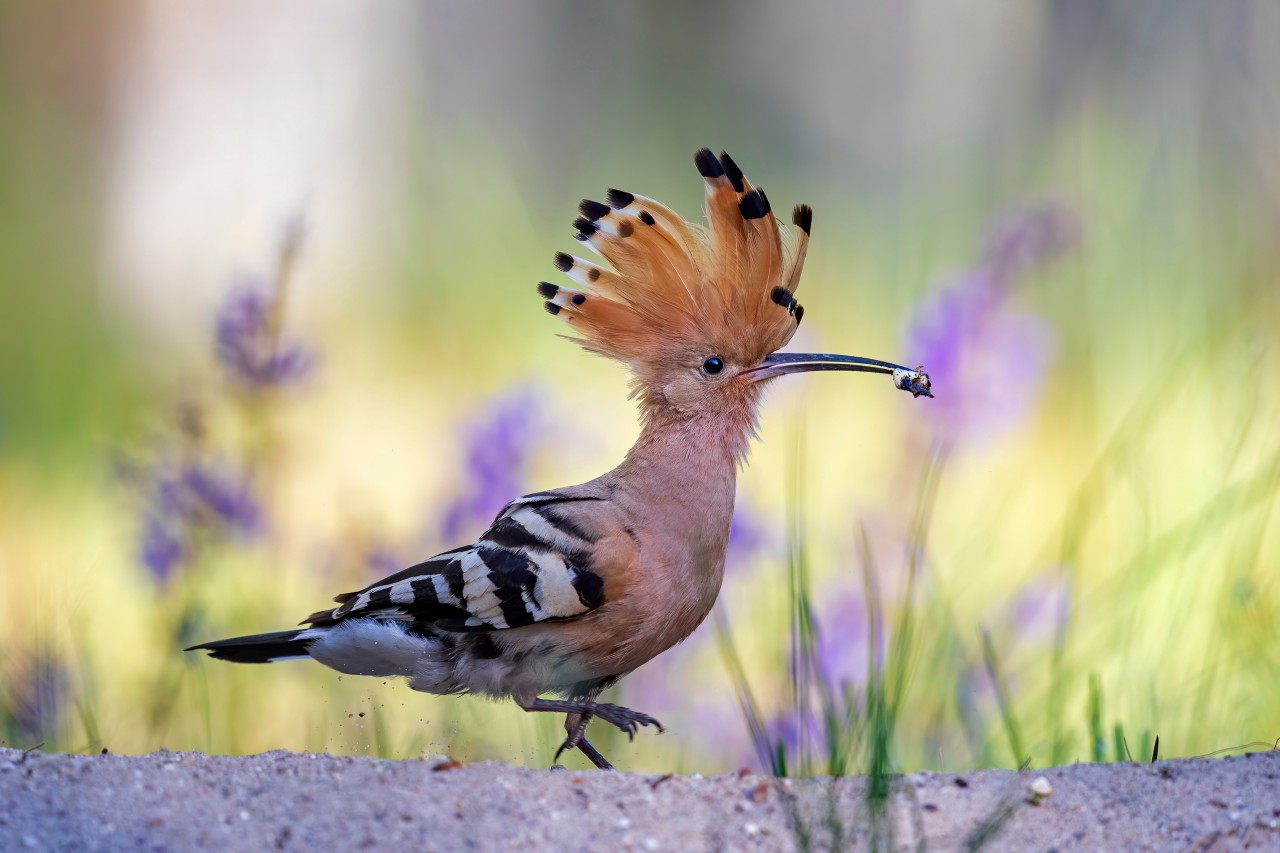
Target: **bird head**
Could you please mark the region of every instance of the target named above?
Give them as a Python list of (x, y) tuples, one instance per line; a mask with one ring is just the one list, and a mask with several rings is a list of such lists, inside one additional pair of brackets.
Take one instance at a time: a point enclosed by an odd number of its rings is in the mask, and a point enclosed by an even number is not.
[(808, 205), (795, 206), (791, 220), (795, 232), (778, 222), (763, 189), (753, 186), (728, 154), (701, 149), (694, 158), (705, 183), (707, 226), (692, 224), (658, 201), (615, 189), (608, 190), (605, 202), (582, 200), (575, 237), (607, 261), (608, 267), (558, 252), (554, 264), (577, 285), (571, 289), (543, 281), (538, 287), (547, 311), (565, 321), (573, 331), (572, 338), (588, 350), (626, 363), (632, 371), (635, 391), (646, 410), (667, 409), (685, 416), (738, 414), (752, 422), (760, 390), (770, 380), (785, 374), (813, 370), (846, 370), (892, 374), (898, 388), (930, 396), (927, 375), (896, 364), (854, 356), (777, 352), (791, 340), (805, 313), (794, 296), (803, 268), (813, 216)]

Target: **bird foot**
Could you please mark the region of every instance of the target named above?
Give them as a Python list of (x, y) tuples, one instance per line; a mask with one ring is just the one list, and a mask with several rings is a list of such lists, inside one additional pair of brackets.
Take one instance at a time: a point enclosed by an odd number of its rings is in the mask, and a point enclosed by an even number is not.
[(564, 751), (575, 748), (579, 749), (598, 769), (609, 770), (615, 769), (611, 763), (584, 737), (586, 727), (593, 715), (589, 713), (576, 714), (572, 713), (566, 715), (565, 726), (567, 737), (557, 751), (553, 761), (558, 761)]
[(580, 746), (584, 739), (585, 730), (593, 715), (589, 713), (570, 713), (566, 715), (564, 724), (567, 736), (553, 758), (553, 762), (558, 761), (562, 753)]
[(596, 704), (591, 713), (598, 718), (615, 726), (628, 735), (632, 741), (640, 726), (653, 726), (661, 733), (665, 730), (658, 720), (646, 714), (621, 706), (610, 704)]
[(577, 745), (578, 749), (599, 769), (606, 770), (615, 770), (614, 766), (597, 750), (584, 738), (581, 738)]
[[(651, 716), (618, 705), (585, 701), (550, 700), (537, 698), (523, 700), (517, 699), (523, 710), (531, 712), (556, 712), (587, 717), (596, 717), (615, 726), (633, 739), (640, 726), (653, 726), (660, 732), (666, 731), (659, 721)], [(573, 720), (573, 726), (581, 725), (585, 729), (585, 722), (581, 720)], [(571, 735), (573, 730), (568, 728), (569, 724), (568, 719), (565, 726)]]
[(584, 737), (587, 725), (593, 717), (597, 717), (623, 731), (632, 740), (641, 726), (653, 726), (660, 732), (666, 731), (658, 720), (646, 714), (617, 705), (587, 701), (566, 701), (516, 697), (518, 703), (527, 712), (558, 712), (566, 714), (565, 726), (567, 737), (557, 751), (555, 761), (566, 750), (577, 748), (582, 752), (600, 769), (613, 769), (611, 764)]

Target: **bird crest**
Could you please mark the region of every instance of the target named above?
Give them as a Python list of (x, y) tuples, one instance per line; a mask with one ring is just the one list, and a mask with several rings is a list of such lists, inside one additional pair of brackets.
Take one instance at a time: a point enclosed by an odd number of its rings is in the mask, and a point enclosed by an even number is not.
[(537, 287), (547, 311), (568, 323), (574, 334), (568, 336), (590, 351), (627, 363), (642, 383), (652, 369), (698, 362), (711, 352), (741, 363), (755, 363), (790, 341), (804, 313), (794, 297), (805, 258), (812, 217), (808, 205), (796, 206), (792, 220), (798, 231), (794, 238), (777, 220), (762, 188), (753, 187), (727, 152), (718, 157), (704, 147), (694, 158), (705, 183), (707, 225), (692, 224), (656, 200), (615, 189), (608, 190), (605, 203), (583, 199), (574, 235), (608, 262), (608, 268), (562, 252), (555, 255), (555, 266), (577, 285), (574, 289), (544, 282)]

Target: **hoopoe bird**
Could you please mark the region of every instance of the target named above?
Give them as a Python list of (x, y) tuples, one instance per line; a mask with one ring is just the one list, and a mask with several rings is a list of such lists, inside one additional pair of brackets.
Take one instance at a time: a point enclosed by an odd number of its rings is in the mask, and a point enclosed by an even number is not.
[(406, 677), (411, 689), (436, 694), (474, 693), (512, 699), (527, 712), (564, 713), (566, 738), (555, 756), (575, 747), (600, 769), (612, 766), (584, 736), (589, 721), (599, 718), (633, 737), (641, 726), (663, 727), (651, 715), (596, 700), (604, 689), (689, 636), (709, 613), (721, 589), (737, 476), (755, 432), (760, 394), (771, 380), (789, 373), (835, 370), (890, 374), (898, 389), (932, 397), (928, 375), (893, 363), (846, 355), (781, 353), (805, 315), (795, 295), (805, 260), (813, 213), (806, 204), (794, 208), (795, 240), (787, 241), (764, 192), (750, 183), (730, 156), (701, 149), (694, 160), (705, 182), (707, 227), (695, 226), (655, 200), (610, 188), (605, 203), (583, 200), (575, 238), (603, 257), (608, 267), (559, 252), (554, 265), (577, 286), (537, 285), (546, 310), (563, 321), (583, 348), (628, 365), (641, 414), (641, 434), (620, 465), (589, 483), (516, 497), (476, 542), (444, 553), (335, 599), (338, 606), (311, 614), (299, 629), (220, 640), (193, 647), (222, 660), (254, 664), (307, 656), (344, 674)]

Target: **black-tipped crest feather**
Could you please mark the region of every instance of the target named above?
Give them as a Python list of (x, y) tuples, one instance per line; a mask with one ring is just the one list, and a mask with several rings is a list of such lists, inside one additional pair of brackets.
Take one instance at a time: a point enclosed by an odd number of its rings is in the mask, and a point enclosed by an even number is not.
[(806, 204), (799, 204), (794, 208), (792, 221), (794, 225), (798, 227), (807, 235), (811, 235), (812, 215), (812, 210), (810, 206)]
[(611, 208), (607, 205), (590, 199), (583, 199), (579, 205), (579, 210), (584, 216), (593, 222), (610, 213)]
[(728, 177), (736, 192), (741, 193), (744, 191), (744, 175), (742, 171), (728, 153), (722, 151), (720, 157), (720, 163), (723, 169), (724, 174)]
[(739, 208), (744, 219), (750, 220), (764, 218), (770, 211), (766, 197), (760, 189), (754, 189), (742, 195), (739, 201)]
[(719, 178), (725, 174), (724, 170), (720, 162), (709, 148), (701, 148), (695, 155), (695, 163), (700, 173), (704, 178), (711, 179)]
[(630, 205), (634, 200), (634, 194), (614, 188), (609, 188), (606, 193), (606, 198), (610, 206), (616, 210), (620, 210)]

